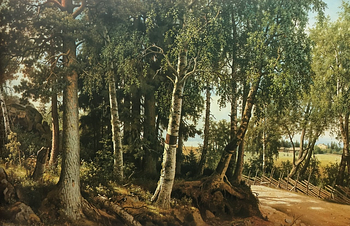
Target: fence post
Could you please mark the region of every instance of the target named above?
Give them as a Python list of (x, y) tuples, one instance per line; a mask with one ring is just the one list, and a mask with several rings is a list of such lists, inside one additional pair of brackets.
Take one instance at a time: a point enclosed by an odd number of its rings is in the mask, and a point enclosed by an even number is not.
[(299, 178), (299, 172), (297, 175), (297, 179), (296, 179), (294, 187), (291, 189), (294, 190), (296, 193), (297, 191), (297, 186)]
[[(281, 172), (280, 175), (278, 183), (277, 188), (280, 188), (281, 177), (282, 179), (284, 175), (284, 172)], [(282, 173), (282, 177), (281, 175)]]
[(312, 171), (311, 169), (310, 171), (307, 184), (307, 193), (306, 193), (308, 196), (309, 186), (310, 180)]
[(273, 168), (270, 175), (269, 182), (269, 188), (271, 185), (272, 181), (274, 172), (274, 168)]

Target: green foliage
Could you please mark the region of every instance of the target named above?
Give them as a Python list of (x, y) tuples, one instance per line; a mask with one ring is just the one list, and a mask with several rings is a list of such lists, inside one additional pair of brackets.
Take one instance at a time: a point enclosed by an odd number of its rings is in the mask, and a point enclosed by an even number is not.
[(9, 161), (11, 161), (14, 163), (21, 164), (22, 160), (23, 160), (23, 156), (20, 149), (21, 144), (22, 143), (18, 142), (17, 133), (13, 132), (12, 132), (8, 135), (8, 139), (9, 141), (5, 146), (7, 149), (9, 153), (8, 157)]
[(314, 184), (315, 185), (320, 185), (321, 183), (321, 174), (320, 161), (316, 158), (311, 158), (311, 159), (306, 171), (305, 171), (304, 175), (300, 175), (300, 180), (308, 180), (309, 176), (310, 178), (310, 183)]
[(101, 151), (97, 151), (96, 155), (93, 161), (88, 162), (84, 161), (83, 162), (81, 169), (81, 182), (83, 187), (89, 186), (90, 187), (97, 187), (101, 184), (104, 185), (108, 185), (108, 182), (113, 179), (113, 154), (111, 151), (105, 150), (99, 150)]
[(287, 161), (283, 161), (281, 162), (281, 166), (277, 168), (277, 170), (276, 174), (280, 175), (283, 176), (281, 175), (287, 176), (291, 170), (292, 168), (292, 162), (288, 160)]
[(230, 138), (229, 135), (229, 122), (225, 120), (216, 121), (212, 120), (210, 120), (210, 131), (208, 141), (208, 150), (209, 148), (207, 155), (206, 168), (208, 168), (214, 170), (216, 167), (221, 157), (223, 151), (225, 147), (228, 143)]
[(198, 160), (193, 150), (191, 149), (188, 155), (185, 155), (184, 158), (183, 164), (181, 170), (184, 172), (181, 172), (187, 176), (185, 177), (190, 177), (194, 176), (196, 172), (195, 171), (197, 167), (198, 163)]
[[(323, 172), (323, 184), (324, 186), (328, 185), (333, 186), (335, 185), (337, 174), (338, 176), (339, 168), (339, 163), (337, 162), (329, 164), (328, 164), (324, 167)], [(347, 172), (345, 172), (344, 178), (349, 178), (349, 176), (347, 174)]]
[[(263, 162), (263, 158), (262, 154), (255, 154), (246, 161), (245, 162), (243, 166), (243, 174), (246, 175), (250, 174), (251, 176), (255, 176), (256, 172), (258, 177), (262, 175)], [(266, 161), (265, 170), (265, 174), (269, 175), (270, 174), (272, 173), (274, 167), (273, 163), (273, 159), (267, 159)], [(274, 171), (274, 176), (276, 175)]]
[(324, 154), (325, 153), (320, 147), (316, 146), (315, 146), (314, 150), (314, 154)]

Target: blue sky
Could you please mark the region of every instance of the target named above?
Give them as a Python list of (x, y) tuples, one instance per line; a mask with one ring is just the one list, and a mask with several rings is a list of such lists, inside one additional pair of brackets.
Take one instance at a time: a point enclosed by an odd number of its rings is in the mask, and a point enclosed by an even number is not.
[[(220, 109), (218, 105), (217, 106), (218, 96), (213, 96), (212, 99), (211, 112), (213, 116), (214, 116), (216, 120), (221, 120), (223, 119), (230, 120), (229, 116), (230, 112), (229, 106), (226, 108)], [(340, 8), (342, 3), (342, 0), (325, 0), (323, 1), (327, 4), (327, 8), (325, 10), (325, 15), (330, 17), (332, 21), (333, 21), (337, 20), (338, 16), (338, 12), (340, 12)], [(339, 142), (333, 138), (329, 132), (327, 132), (322, 136), (321, 136), (317, 142), (318, 144), (321, 143), (327, 144), (331, 142)], [(196, 138), (190, 138), (186, 143), (185, 141), (185, 146), (189, 147), (192, 146), (197, 146), (202, 143), (202, 139), (198, 136), (194, 137)], [(316, 21), (315, 16), (317, 15), (314, 13), (310, 13), (309, 17), (309, 21), (310, 27), (312, 27)], [(202, 122), (198, 127), (203, 126)], [(297, 137), (296, 135), (295, 139), (299, 139), (298, 135)]]

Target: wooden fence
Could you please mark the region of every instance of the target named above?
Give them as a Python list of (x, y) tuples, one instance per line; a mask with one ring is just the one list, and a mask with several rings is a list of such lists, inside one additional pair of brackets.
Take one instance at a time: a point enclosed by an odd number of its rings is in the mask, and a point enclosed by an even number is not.
[(288, 177), (283, 178), (279, 178), (279, 181), (271, 177), (261, 176), (263, 177), (251, 177), (243, 175), (243, 179), (247, 185), (261, 185), (269, 187), (282, 189), (296, 192), (333, 202), (350, 205), (350, 188), (336, 185), (333, 187), (328, 185), (323, 188), (320, 186), (318, 187), (310, 183), (309, 180), (305, 180), (301, 181), (292, 179)]

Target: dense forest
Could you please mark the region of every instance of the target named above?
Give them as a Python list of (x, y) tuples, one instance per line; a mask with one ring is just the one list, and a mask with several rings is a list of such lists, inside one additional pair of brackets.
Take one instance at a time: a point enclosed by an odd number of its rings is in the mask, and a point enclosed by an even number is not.
[[(256, 197), (244, 182), (243, 175), (287, 175), (291, 178), (309, 178), (317, 186), (336, 185), (349, 186), (350, 162), (349, 144), (350, 88), (349, 72), (350, 68), (350, 3), (343, 2), (338, 20), (332, 21), (323, 13), (326, 5), (322, 0), (205, 0), (0, 0), (1, 31), (0, 58), (0, 192), (0, 222), (27, 224), (120, 225), (200, 225), (214, 216), (215, 222), (253, 216), (263, 219)], [(326, 151), (315, 144), (325, 132), (331, 132), (341, 143), (330, 143), (328, 151), (341, 155), (340, 161), (322, 168), (315, 155)], [(211, 109), (213, 105), (219, 108), (226, 107), (230, 120), (217, 120)], [(184, 143), (193, 136), (201, 136), (204, 142), (197, 148), (185, 147)], [(282, 150), (290, 150), (292, 160), (276, 164), (276, 159)], [(313, 26), (308, 22), (311, 11), (317, 14), (317, 21)], [(27, 208), (21, 219), (13, 217), (23, 208)], [(213, 103), (213, 96), (219, 97), (219, 103)], [(16, 78), (22, 82), (11, 85)]]

